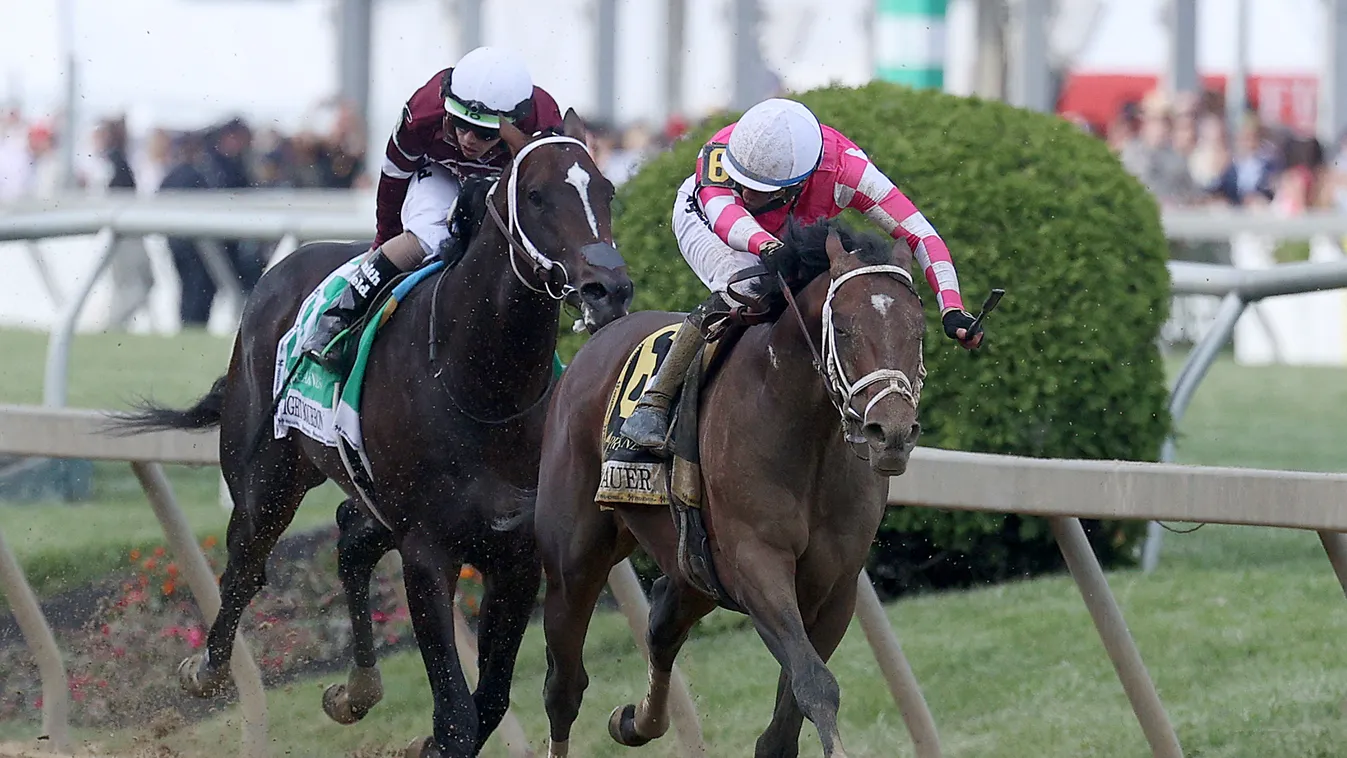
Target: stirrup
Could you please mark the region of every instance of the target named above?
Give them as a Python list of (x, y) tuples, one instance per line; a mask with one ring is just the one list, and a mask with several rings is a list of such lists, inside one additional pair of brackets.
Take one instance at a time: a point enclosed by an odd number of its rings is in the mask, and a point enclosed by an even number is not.
[(670, 408), (639, 400), (637, 407), (625, 421), (620, 429), (619, 434), (640, 447), (656, 453), (663, 452), (667, 447), (670, 428), (669, 420)]
[(343, 361), (344, 345), (338, 340), (351, 329), (351, 323), (346, 319), (341, 319), (341, 326), (320, 344), (317, 340), (319, 335), (315, 334), (310, 335), (309, 339), (301, 349), (301, 354), (321, 366), (333, 372), (339, 372)]
[(335, 373), (341, 373), (342, 364), (343, 362), (340, 350), (333, 351), (327, 350), (320, 352), (310, 348), (303, 351), (302, 355), (328, 371)]

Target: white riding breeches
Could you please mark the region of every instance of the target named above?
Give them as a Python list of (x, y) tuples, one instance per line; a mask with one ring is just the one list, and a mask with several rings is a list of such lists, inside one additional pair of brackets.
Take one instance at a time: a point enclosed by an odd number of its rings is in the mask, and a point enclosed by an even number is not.
[(404, 230), (413, 234), (419, 241), (426, 258), (435, 254), (450, 236), (449, 220), (458, 199), (461, 185), (457, 177), (445, 167), (434, 162), (423, 167), (413, 174), (401, 210), (401, 218)]
[[(690, 176), (678, 189), (673, 209), (672, 224), (675, 237), (681, 253), (693, 271), (711, 292), (724, 293), (732, 276), (745, 268), (755, 265), (760, 262), (758, 256), (748, 252), (733, 249), (714, 233), (706, 221), (694, 208), (695, 176)], [(750, 279), (734, 284), (735, 291), (744, 295), (754, 280)]]

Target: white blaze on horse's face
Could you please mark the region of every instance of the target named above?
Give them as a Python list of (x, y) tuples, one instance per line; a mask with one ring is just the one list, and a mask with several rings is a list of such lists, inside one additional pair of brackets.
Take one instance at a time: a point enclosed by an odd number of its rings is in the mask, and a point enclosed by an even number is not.
[(590, 174), (577, 162), (568, 169), (565, 181), (575, 187), (581, 199), (588, 223), (597, 241), (599, 237), (596, 219), (590, 200), (589, 194)]
[(894, 302), (894, 298), (886, 294), (875, 294), (871, 296), (871, 304), (881, 317), (887, 316), (888, 310)]

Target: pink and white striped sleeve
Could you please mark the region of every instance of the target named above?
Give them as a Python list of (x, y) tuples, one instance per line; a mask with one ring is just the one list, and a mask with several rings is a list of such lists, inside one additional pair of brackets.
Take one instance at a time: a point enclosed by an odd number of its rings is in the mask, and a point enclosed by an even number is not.
[(715, 186), (707, 186), (696, 189), (697, 202), (705, 214), (709, 224), (717, 236), (733, 249), (760, 255), (762, 247), (766, 243), (776, 241), (775, 237), (765, 230), (742, 204), (740, 199), (731, 189)]
[(963, 309), (963, 305), (956, 271), (948, 248), (931, 224), (906, 196), (877, 168), (858, 147), (845, 150), (842, 158), (844, 165), (834, 189), (834, 200), (840, 208), (852, 208), (862, 213), (879, 225), (895, 239), (903, 239), (912, 250), (922, 268), (928, 283), (936, 295), (941, 314), (952, 309)]

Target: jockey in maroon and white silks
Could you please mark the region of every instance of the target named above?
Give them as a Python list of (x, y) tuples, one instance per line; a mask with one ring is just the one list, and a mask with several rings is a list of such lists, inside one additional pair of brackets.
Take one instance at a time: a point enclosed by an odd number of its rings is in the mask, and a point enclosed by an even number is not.
[(500, 47), (479, 47), (466, 54), (455, 66), (436, 73), (407, 100), (387, 145), (376, 197), (376, 236), (371, 250), (352, 276), (338, 303), (323, 314), (302, 349), (311, 359), (335, 369), (336, 360), (325, 352), (332, 340), (364, 314), (386, 285), (403, 272), (414, 269), (438, 253), (453, 235), (449, 221), (463, 181), (470, 177), (499, 175), (512, 157), (498, 134), (502, 118), (528, 134), (562, 128), (562, 117), (553, 96), (533, 84), (531, 75), (516, 55)]
[[(388, 139), (376, 196), (377, 246), (401, 233), (404, 227), (403, 206), (418, 171), (432, 164), (447, 170), (457, 182), (476, 176), (497, 176), (509, 162), (510, 153), (503, 143), (495, 139), (498, 120), (483, 123), (483, 114), (472, 120), (454, 104), (446, 107), (446, 91), (452, 86), (455, 68), (447, 68), (435, 74), (405, 102), (399, 122)], [(553, 96), (534, 84), (529, 97), (517, 105), (518, 112), (508, 115), (514, 125), (526, 134), (547, 130), (561, 130), (562, 116)], [(474, 126), (482, 139), (495, 141), (480, 155), (468, 155), (452, 131)], [(442, 208), (452, 206), (452, 197)], [(431, 244), (431, 253), (439, 247)], [(421, 239), (423, 243), (436, 241)]]
[[(701, 322), (707, 315), (732, 306), (724, 293), (735, 275), (782, 246), (777, 236), (784, 232), (789, 218), (806, 225), (841, 214), (847, 208), (855, 209), (910, 247), (938, 301), (946, 334), (967, 349), (977, 348), (983, 335), (967, 333), (975, 319), (963, 307), (956, 271), (949, 250), (930, 222), (857, 145), (834, 128), (821, 124), (803, 104), (775, 97), (752, 106), (738, 121), (718, 131), (699, 152), (694, 172), (678, 189), (671, 220), (681, 254), (713, 295), (693, 311), (678, 331), (662, 365), (622, 429), (622, 434), (643, 447), (660, 449), (667, 434), (667, 408), (702, 340)], [(734, 285), (736, 292), (751, 285), (746, 281)]]

